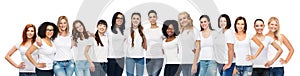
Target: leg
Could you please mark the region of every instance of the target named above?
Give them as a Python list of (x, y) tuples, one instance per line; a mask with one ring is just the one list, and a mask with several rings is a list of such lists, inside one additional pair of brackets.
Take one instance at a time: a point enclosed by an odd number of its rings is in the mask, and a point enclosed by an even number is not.
[(182, 67), (183, 76), (192, 76), (191, 71), (192, 64), (182, 64), (181, 68)]
[(152, 76), (153, 74), (154, 60), (153, 60), (150, 58), (146, 58), (146, 67), (148, 75), (148, 76)]
[(153, 59), (154, 63), (153, 61), (154, 65), (153, 67), (153, 71), (152, 75), (155, 76), (159, 76), (160, 73), (163, 65), (163, 58), (156, 58), (158, 59)]
[(270, 70), (270, 76), (284, 76), (284, 67), (271, 67)]
[(66, 75), (68, 76), (72, 76), (74, 72), (76, 67), (75, 68), (75, 64), (74, 60), (69, 60), (66, 65), (65, 71), (66, 69)]
[[(200, 63), (200, 67), (199, 65), (200, 69), (199, 67), (200, 71), (199, 69), (200, 76), (205, 76), (207, 72), (208, 68), (209, 62), (208, 60), (201, 60)], [(198, 74), (197, 76), (199, 76)], [(195, 74), (195, 76), (196, 76), (196, 75)]]
[(136, 76), (143, 76), (144, 74), (144, 67), (145, 61), (144, 63), (144, 58), (135, 58), (136, 60), (135, 59), (136, 63)]
[(55, 75), (56, 76), (66, 76), (66, 74), (65, 65), (64, 67), (65, 62), (58, 61), (54, 61), (53, 64), (53, 68)]
[(91, 76), (100, 76), (100, 73), (101, 69), (100, 71), (101, 66), (99, 62), (93, 62), (95, 66), (95, 71), (94, 72), (90, 72)]
[(133, 58), (131, 58), (127, 57), (126, 60), (126, 72), (127, 76), (134, 76), (134, 70), (135, 62)]
[[(202, 75), (202, 76), (217, 76), (217, 63), (214, 60), (209, 60), (208, 67), (207, 67), (207, 71), (205, 75)], [(201, 75), (200, 76), (201, 76)]]
[(115, 70), (114, 70), (116, 74), (113, 76), (122, 76), (124, 67), (124, 59), (126, 58), (117, 58), (116, 61), (115, 67), (116, 66)]

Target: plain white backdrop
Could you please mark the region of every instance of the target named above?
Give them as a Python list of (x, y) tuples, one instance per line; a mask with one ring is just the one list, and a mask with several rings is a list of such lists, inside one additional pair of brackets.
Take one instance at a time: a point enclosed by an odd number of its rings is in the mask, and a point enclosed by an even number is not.
[[(80, 7), (83, 0), (4, 0), (0, 0), (0, 20), (1, 24), (0, 37), (0, 49), (0, 75), (18, 76), (18, 70), (12, 66), (6, 61), (4, 57), (6, 54), (15, 43), (21, 40), (22, 31), (26, 24), (31, 23), (37, 27), (43, 22), (48, 21), (56, 23), (59, 16), (64, 15), (68, 17), (70, 26), (71, 27), (73, 21), (76, 20), (77, 13)], [(300, 43), (298, 33), (300, 32), (298, 23), (300, 16), (300, 12), (298, 7), (300, 7), (299, 2), (296, 0), (289, 1), (261, 0), (213, 0), (217, 6), (220, 13), (225, 13), (229, 15), (233, 24), (236, 17), (240, 16), (244, 16), (246, 18), (248, 25), (248, 32), (253, 33), (256, 31), (253, 28), (253, 23), (255, 19), (260, 18), (264, 20), (266, 25), (267, 21), (272, 16), (278, 17), (280, 22), (280, 28), (282, 33), (289, 39), (295, 50), (294, 54), (292, 58), (289, 63), (285, 65), (285, 76), (292, 76), (298, 74), (296, 69), (300, 67), (300, 61), (295, 59), (300, 58), (300, 56), (298, 52)], [(158, 0), (154, 1), (150, 0), (143, 1), (139, 0), (130, 0), (128, 1), (118, 0), (108, 6), (106, 11), (100, 15), (95, 15), (100, 19), (105, 19), (110, 25), (112, 14), (117, 11), (113, 11), (118, 10), (122, 12), (125, 12), (135, 5), (137, 4), (151, 2), (158, 2), (167, 4), (169, 2), (175, 5), (168, 5), (175, 8), (179, 11), (186, 11), (190, 13), (194, 21), (194, 25), (199, 29), (199, 18), (202, 13), (201, 12), (197, 12), (193, 6), (189, 5), (183, 0), (176, 0), (162, 1)], [(16, 62), (20, 62), (21, 60), (19, 52), (16, 52), (12, 57)], [(266, 34), (268, 30), (266, 26), (264, 31)], [(147, 22), (147, 19), (142, 19), (142, 22)], [(93, 31), (96, 30), (91, 28), (87, 30)], [(118, 9), (117, 7), (124, 7)], [(114, 8), (114, 10), (110, 9), (110, 8)], [(145, 10), (140, 12), (146, 12)], [(164, 17), (161, 14), (160, 17)], [(210, 19), (213, 20), (218, 20), (216, 19)]]

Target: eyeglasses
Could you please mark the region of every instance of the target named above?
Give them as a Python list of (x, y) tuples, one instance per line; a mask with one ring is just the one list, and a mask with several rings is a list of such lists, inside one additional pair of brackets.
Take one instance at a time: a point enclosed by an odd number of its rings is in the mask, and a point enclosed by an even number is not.
[(118, 17), (115, 19), (124, 19), (122, 17)]
[(46, 29), (46, 31), (53, 32), (55, 30), (51, 29)]

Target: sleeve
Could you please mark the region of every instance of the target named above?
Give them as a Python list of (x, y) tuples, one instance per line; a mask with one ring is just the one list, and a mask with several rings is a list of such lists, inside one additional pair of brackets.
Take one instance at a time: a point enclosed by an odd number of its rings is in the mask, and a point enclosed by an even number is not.
[(234, 44), (235, 43), (235, 39), (234, 34), (229, 28), (227, 31), (226, 29), (225, 36), (225, 41), (226, 43), (230, 43)]
[(87, 40), (87, 44), (85, 45), (93, 45), (94, 41), (92, 40), (95, 40), (91, 37), (90, 36)]
[(18, 50), (20, 48), (21, 42), (19, 42), (15, 44), (15, 46)]
[(195, 38), (193, 39), (197, 40), (201, 40), (200, 33), (198, 29), (194, 28), (194, 30)]

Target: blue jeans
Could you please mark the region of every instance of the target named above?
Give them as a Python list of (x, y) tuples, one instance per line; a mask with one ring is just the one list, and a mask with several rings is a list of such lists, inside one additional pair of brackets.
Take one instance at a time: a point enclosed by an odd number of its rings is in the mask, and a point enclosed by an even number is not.
[(75, 62), (76, 67), (75, 72), (76, 76), (91, 76), (90, 73), (90, 67), (89, 69), (90, 65), (89, 62), (86, 60), (79, 60)]
[(107, 63), (97, 62), (93, 62), (93, 63), (95, 66), (95, 71), (93, 72), (91, 72), (91, 76), (106, 76), (107, 70)]
[(110, 76), (122, 76), (123, 71), (124, 67), (124, 58), (106, 58), (108, 59), (107, 68), (107, 75)]
[(217, 63), (219, 74), (220, 72), (220, 76), (232, 76), (235, 65), (235, 63), (231, 63), (233, 64), (230, 66), (231, 67), (223, 71), (223, 66), (226, 64), (221, 64)]
[[(127, 76), (143, 76), (144, 70), (144, 65), (145, 64), (144, 60), (145, 62), (144, 58), (131, 58), (127, 57), (126, 60), (126, 70)], [(136, 75), (134, 75), (134, 67), (136, 67)]]
[(253, 71), (251, 76), (270, 76), (270, 68), (253, 68)]
[(36, 73), (27, 73), (19, 72), (19, 76), (37, 76)]
[(41, 70), (37, 68), (36, 68), (35, 72), (36, 70), (36, 75), (39, 76), (53, 76), (54, 74), (54, 73), (53, 69), (49, 70)]
[(270, 76), (284, 76), (284, 67), (271, 67), (270, 70)]
[(162, 68), (164, 59), (162, 58), (147, 58), (146, 61), (146, 68), (149, 76), (159, 76), (160, 73)]
[(182, 64), (180, 65), (181, 67), (183, 76), (192, 76), (191, 70), (192, 66), (192, 64)]
[(237, 76), (251, 76), (252, 74), (252, 66), (236, 66), (236, 68), (238, 71), (236, 75)]
[(166, 64), (165, 67), (164, 72), (164, 76), (180, 76), (181, 70), (180, 64)]
[(72, 76), (75, 70), (75, 64), (74, 60), (66, 60), (64, 61), (54, 61), (53, 66), (53, 68), (55, 76)]
[(203, 76), (216, 76), (217, 74), (217, 65), (216, 61), (212, 60), (200, 60), (200, 63), (199, 61), (197, 71), (195, 75), (196, 76), (200, 76), (198, 75)]

